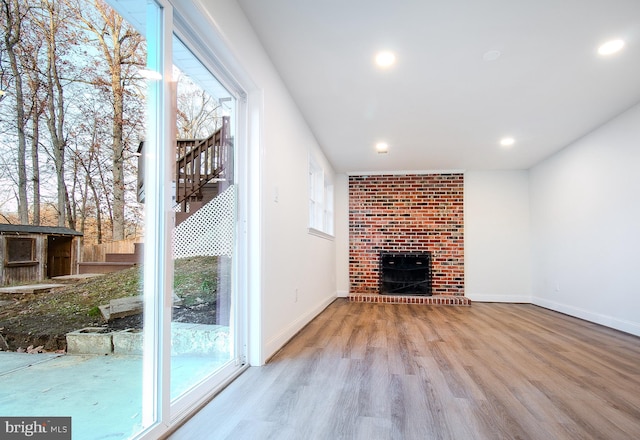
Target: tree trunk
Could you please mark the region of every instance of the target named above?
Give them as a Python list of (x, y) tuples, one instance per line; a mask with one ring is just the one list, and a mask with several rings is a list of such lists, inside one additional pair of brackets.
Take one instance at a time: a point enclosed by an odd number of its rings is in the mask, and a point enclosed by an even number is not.
[[(113, 197), (112, 240), (124, 240), (125, 219), (124, 214), (125, 202), (124, 157), (123, 127), (124, 123), (124, 88), (122, 74), (122, 49), (121, 42), (123, 27), (123, 20), (118, 14), (105, 14), (107, 25), (111, 28), (112, 52), (111, 57), (107, 57), (110, 61), (111, 87), (114, 115), (112, 124), (112, 144), (113, 154), (112, 159)], [(106, 44), (102, 50), (108, 51)]]
[(28, 211), (26, 166), (26, 141), (25, 130), (26, 122), (24, 105), (24, 96), (21, 72), (18, 65), (18, 61), (16, 53), (16, 48), (20, 41), (21, 23), (19, 20), (20, 13), (18, 0), (13, 0), (11, 3), (7, 2), (3, 2), (3, 14), (7, 21), (7, 30), (4, 36), (4, 43), (9, 59), (11, 70), (15, 80), (16, 116), (16, 122), (18, 138), (18, 143), (17, 147), (18, 153), (17, 161), (18, 177), (18, 211), (20, 224), (29, 224)]
[(48, 105), (48, 126), (52, 142), (54, 161), (57, 177), (57, 196), (58, 226), (62, 227), (66, 226), (67, 192), (64, 176), (65, 172), (65, 155), (66, 143), (64, 137), (64, 99), (63, 90), (58, 73), (57, 67), (56, 46), (57, 23), (55, 7), (54, 3), (47, 3), (46, 5), (49, 16), (48, 27), (46, 31), (47, 57), (47, 92), (49, 96)]
[[(112, 131), (113, 143), (113, 160), (112, 164), (113, 182), (113, 240), (124, 240), (124, 209), (125, 205), (124, 160), (123, 129), (123, 90), (121, 78), (121, 66), (118, 56), (114, 61), (112, 68), (112, 85), (114, 104), (114, 115)], [(117, 48), (113, 51), (118, 54), (120, 48)]]
[[(40, 179), (39, 156), (39, 127), (40, 109), (37, 104), (33, 104), (32, 117), (33, 130), (32, 137), (31, 148), (33, 199), (32, 203), (33, 209), (33, 217), (32, 221), (33, 225), (40, 225), (41, 220), (40, 207), (41, 200), (40, 189)], [(35, 97), (36, 92), (33, 92)]]
[(80, 215), (80, 225), (79, 232), (82, 232), (84, 235), (85, 229), (87, 213), (86, 211), (87, 209), (88, 194), (89, 186), (89, 180), (90, 178), (88, 174), (89, 173), (85, 173), (85, 178), (84, 187), (82, 193), (82, 197)]
[(65, 192), (66, 210), (66, 217), (68, 220), (68, 227), (75, 230), (75, 217), (73, 214), (71, 206), (72, 206), (71, 201), (71, 200), (68, 194), (66, 184), (64, 187)]

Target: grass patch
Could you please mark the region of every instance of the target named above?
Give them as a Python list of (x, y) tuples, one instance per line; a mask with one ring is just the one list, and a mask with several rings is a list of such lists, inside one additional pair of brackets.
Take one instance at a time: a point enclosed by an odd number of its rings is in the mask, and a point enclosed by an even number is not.
[(208, 302), (215, 302), (216, 298), (217, 289), (219, 282), (219, 272), (218, 257), (194, 257), (175, 260), (174, 265), (174, 292), (183, 302), (184, 306), (191, 306), (197, 304)]
[[(40, 335), (61, 335), (80, 328), (103, 324), (99, 306), (109, 304), (110, 300), (132, 296), (142, 295), (141, 274), (143, 269), (139, 266), (132, 268), (73, 283), (48, 293), (16, 295), (10, 296), (14, 303), (0, 308), (0, 332)], [(220, 272), (227, 273), (227, 270), (220, 270), (220, 264), (226, 267), (228, 259), (215, 257), (195, 257), (176, 260), (174, 266), (174, 292), (182, 301), (184, 306), (188, 306), (215, 303), (218, 287), (220, 283)]]

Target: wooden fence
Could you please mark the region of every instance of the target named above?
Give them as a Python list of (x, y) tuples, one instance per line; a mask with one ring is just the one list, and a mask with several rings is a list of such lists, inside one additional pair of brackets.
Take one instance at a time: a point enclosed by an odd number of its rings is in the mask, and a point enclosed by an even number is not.
[(101, 244), (87, 245), (83, 245), (82, 250), (82, 262), (105, 262), (105, 255), (108, 253), (134, 253), (134, 243), (142, 242), (144, 237), (134, 237), (125, 240), (115, 241)]

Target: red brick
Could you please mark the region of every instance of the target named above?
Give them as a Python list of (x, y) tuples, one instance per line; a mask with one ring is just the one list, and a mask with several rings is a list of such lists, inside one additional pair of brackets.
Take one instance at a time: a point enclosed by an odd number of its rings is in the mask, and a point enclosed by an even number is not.
[(349, 214), (350, 250), (349, 265), (351, 293), (376, 293), (378, 289), (378, 273), (379, 255), (381, 251), (406, 252), (432, 251), (433, 295), (443, 294), (464, 295), (464, 225), (463, 174), (432, 174), (428, 175), (418, 175), (350, 176), (349, 181)]

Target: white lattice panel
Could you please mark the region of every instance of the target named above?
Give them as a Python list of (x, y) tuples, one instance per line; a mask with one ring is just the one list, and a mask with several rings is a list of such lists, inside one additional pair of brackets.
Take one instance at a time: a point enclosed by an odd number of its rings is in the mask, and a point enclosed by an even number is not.
[(232, 185), (177, 226), (174, 230), (173, 245), (174, 259), (197, 256), (232, 256), (234, 244), (235, 228), (235, 200), (236, 186)]

